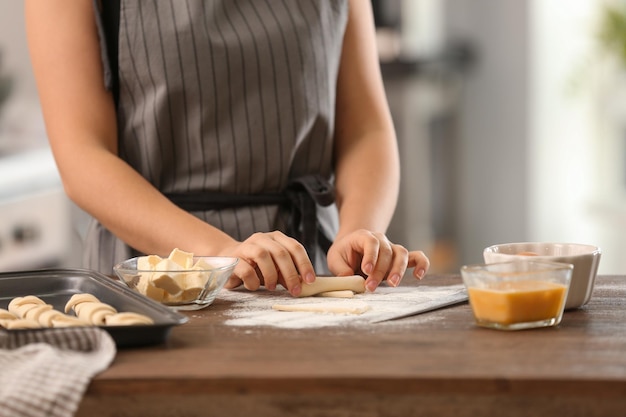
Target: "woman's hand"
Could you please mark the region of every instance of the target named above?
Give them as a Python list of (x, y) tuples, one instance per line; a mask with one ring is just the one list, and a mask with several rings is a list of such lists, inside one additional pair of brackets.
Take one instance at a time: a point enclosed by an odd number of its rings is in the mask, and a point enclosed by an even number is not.
[(375, 233), (362, 229), (343, 236), (335, 241), (329, 250), (327, 257), (328, 266), (331, 272), (336, 275), (351, 275), (357, 273), (367, 275), (366, 284), (367, 290), (371, 292), (375, 290), (384, 278), (388, 283), (393, 286), (398, 286), (407, 268), (414, 268), (414, 276), (419, 279), (424, 276), (430, 265), (429, 260), (422, 251), (409, 251), (401, 245), (391, 243), (383, 233)]
[(249, 290), (255, 291), (262, 285), (273, 291), (278, 283), (282, 285), (294, 296), (298, 296), (301, 292), (301, 284), (302, 280), (308, 283), (315, 281), (315, 274), (313, 266), (304, 247), (297, 241), (278, 231), (264, 233), (255, 233), (243, 242), (238, 242), (234, 245), (227, 248), (221, 255), (238, 257), (240, 260), (226, 285), (226, 288), (234, 288), (242, 284)]

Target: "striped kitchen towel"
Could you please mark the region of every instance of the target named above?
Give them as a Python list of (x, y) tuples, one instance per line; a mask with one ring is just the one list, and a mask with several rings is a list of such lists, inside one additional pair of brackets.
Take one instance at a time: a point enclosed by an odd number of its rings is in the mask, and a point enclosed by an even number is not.
[(0, 417), (39, 417), (43, 416), (62, 417), (73, 416), (91, 379), (109, 366), (116, 354), (116, 345), (110, 335), (104, 330), (94, 327), (74, 327), (39, 330), (0, 331)]

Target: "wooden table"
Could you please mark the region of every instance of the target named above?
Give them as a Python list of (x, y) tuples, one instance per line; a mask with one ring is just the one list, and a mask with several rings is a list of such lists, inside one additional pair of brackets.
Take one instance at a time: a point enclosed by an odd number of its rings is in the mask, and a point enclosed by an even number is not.
[[(231, 307), (219, 299), (206, 310), (190, 313), (190, 322), (174, 329), (165, 346), (120, 350), (112, 366), (91, 382), (77, 415), (94, 416), (354, 416), (576, 416), (626, 416), (626, 276), (598, 276), (592, 300), (582, 309), (566, 312), (560, 327), (509, 332), (480, 328), (474, 325), (469, 305), (464, 304), (400, 320), (363, 327), (346, 326), (314, 329), (284, 329), (272, 327), (238, 327), (226, 325), (224, 312)], [(404, 285), (449, 285), (461, 282), (459, 276), (429, 276), (419, 283), (406, 279)]]

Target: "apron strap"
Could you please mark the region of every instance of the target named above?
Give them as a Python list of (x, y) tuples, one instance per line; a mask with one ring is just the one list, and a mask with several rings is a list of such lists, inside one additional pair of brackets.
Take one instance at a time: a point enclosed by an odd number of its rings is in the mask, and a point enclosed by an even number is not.
[(119, 29), (120, 21), (120, 0), (93, 0), (102, 51), (102, 58), (105, 75), (105, 85), (108, 90), (112, 91), (114, 97), (116, 108), (119, 100), (118, 50)]
[(318, 175), (310, 175), (297, 178), (290, 182), (284, 192), (280, 193), (252, 194), (236, 194), (201, 192), (164, 193), (166, 197), (180, 208), (190, 212), (195, 211), (218, 210), (249, 206), (274, 205), (283, 206), (289, 214), (289, 220), (287, 234), (302, 243), (311, 259), (315, 259), (315, 253), (319, 246), (326, 254), (332, 242), (322, 231), (317, 218), (316, 205), (327, 206), (331, 205), (335, 200), (334, 188), (328, 181)]

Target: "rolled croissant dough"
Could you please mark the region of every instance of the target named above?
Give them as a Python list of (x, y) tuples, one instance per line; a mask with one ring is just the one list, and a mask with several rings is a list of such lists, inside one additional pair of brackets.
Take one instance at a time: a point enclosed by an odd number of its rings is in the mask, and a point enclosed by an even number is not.
[[(365, 279), (357, 275), (351, 276), (326, 276), (318, 277), (312, 284), (302, 284), (302, 291), (299, 297), (319, 296), (341, 298), (349, 298), (353, 297), (355, 293), (365, 293)], [(310, 312), (336, 314), (361, 314), (371, 308), (365, 303), (361, 303), (346, 305), (338, 304), (335, 302), (321, 302), (317, 303), (276, 304), (271, 308), (279, 311), (300, 312)]]
[(341, 290), (337, 291), (328, 291), (319, 293), (314, 296), (318, 297), (341, 298), (353, 298), (355, 293), (353, 291), (349, 290)]
[(304, 283), (299, 297), (305, 297), (317, 295), (323, 293), (341, 291), (351, 291), (355, 293), (365, 293), (365, 280), (363, 277), (356, 275), (351, 276), (318, 276), (314, 282), (310, 284)]
[(317, 313), (340, 314), (362, 314), (370, 309), (370, 306), (363, 302), (359, 302), (358, 304), (343, 305), (330, 302), (322, 302), (318, 303), (283, 304), (276, 304), (272, 306), (272, 309), (280, 311), (293, 312), (312, 312)]

